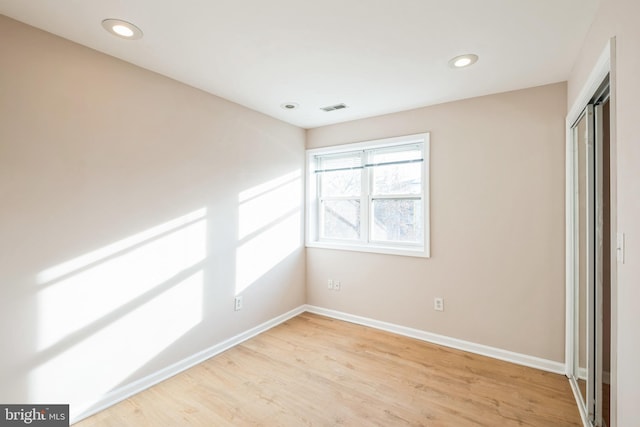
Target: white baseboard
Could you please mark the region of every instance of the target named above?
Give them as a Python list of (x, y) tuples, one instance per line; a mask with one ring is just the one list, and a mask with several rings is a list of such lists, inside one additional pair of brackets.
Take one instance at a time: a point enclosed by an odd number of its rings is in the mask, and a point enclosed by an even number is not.
[(564, 363), (549, 360), (492, 347), (458, 339), (432, 333), (407, 327), (350, 314), (333, 310), (310, 305), (306, 305), (306, 311), (317, 314), (386, 331), (432, 343), (465, 351), (493, 358), (558, 374), (565, 375), (565, 367)]
[(303, 305), (265, 322), (255, 327), (199, 352), (159, 371), (119, 388), (113, 390), (101, 397), (98, 402), (93, 405), (88, 409), (78, 414), (71, 413), (71, 424), (78, 422), (151, 387), (192, 367), (245, 341), (282, 323), (306, 311), (306, 306)]

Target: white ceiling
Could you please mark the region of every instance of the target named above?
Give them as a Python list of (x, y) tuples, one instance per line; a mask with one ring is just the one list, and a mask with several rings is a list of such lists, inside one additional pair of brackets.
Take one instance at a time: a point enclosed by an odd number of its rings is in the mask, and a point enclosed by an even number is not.
[[(173, 0), (0, 0), (0, 13), (71, 40), (304, 128), (308, 128), (476, 96), (551, 83), (566, 80), (598, 6), (598, 0)], [(144, 38), (133, 41), (117, 38), (102, 29), (101, 20), (115, 17), (132, 22), (143, 30)], [(455, 55), (475, 52), (481, 59), (468, 69), (450, 69), (447, 62)], [(349, 108), (326, 113), (319, 108), (344, 102)], [(295, 101), (300, 107), (295, 110), (283, 110), (280, 104)]]

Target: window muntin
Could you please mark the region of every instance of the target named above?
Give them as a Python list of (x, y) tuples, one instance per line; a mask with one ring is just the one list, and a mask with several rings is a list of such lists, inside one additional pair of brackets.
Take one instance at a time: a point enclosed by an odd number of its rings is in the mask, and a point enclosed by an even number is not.
[(309, 151), (309, 168), (307, 245), (417, 256), (428, 256), (428, 133), (412, 136)]

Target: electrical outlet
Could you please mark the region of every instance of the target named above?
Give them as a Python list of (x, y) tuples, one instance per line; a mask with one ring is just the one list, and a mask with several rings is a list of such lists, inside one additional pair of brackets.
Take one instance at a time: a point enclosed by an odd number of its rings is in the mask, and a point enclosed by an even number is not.
[(237, 311), (241, 310), (243, 307), (243, 297), (241, 296), (236, 296), (234, 300), (234, 310)]
[(335, 281), (334, 284), (334, 290), (336, 291), (340, 291), (341, 289), (341, 282), (339, 281)]
[(329, 290), (333, 290), (334, 288), (334, 281), (332, 279), (328, 279), (327, 286)]
[(444, 311), (444, 299), (441, 297), (435, 297), (434, 300), (434, 310), (439, 311)]

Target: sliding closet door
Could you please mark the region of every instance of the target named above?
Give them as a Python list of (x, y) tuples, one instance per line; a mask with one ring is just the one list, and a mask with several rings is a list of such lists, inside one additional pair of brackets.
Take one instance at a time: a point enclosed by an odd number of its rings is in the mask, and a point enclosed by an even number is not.
[(594, 324), (593, 319), (593, 310), (594, 268), (593, 209), (594, 205), (593, 186), (594, 179), (593, 146), (594, 134), (593, 129), (593, 117), (594, 111), (592, 106), (588, 106), (572, 129), (574, 149), (574, 212), (575, 216), (574, 220), (575, 286), (575, 310), (576, 342), (573, 380), (577, 383), (580, 393), (582, 409), (591, 419), (595, 415), (588, 410), (593, 407), (593, 367), (594, 331), (590, 326)]
[(587, 295), (586, 299), (587, 339), (587, 380), (586, 407), (589, 419), (597, 426), (601, 426), (602, 390), (602, 243), (602, 223), (602, 105), (588, 105), (586, 110), (587, 120), (586, 157), (586, 222), (586, 248), (588, 252), (586, 258), (586, 283)]
[(602, 411), (603, 401), (603, 332), (604, 294), (603, 289), (604, 269), (604, 252), (603, 248), (605, 239), (604, 232), (604, 190), (603, 186), (604, 180), (603, 150), (604, 142), (604, 107), (602, 103), (598, 103), (594, 108), (594, 127), (595, 131), (594, 146), (595, 192), (595, 268), (594, 276), (595, 296), (594, 304), (595, 322), (595, 344), (594, 353), (595, 357), (594, 376), (594, 406), (596, 425), (602, 425), (603, 415)]
[(603, 183), (602, 143), (603, 139), (602, 105), (588, 105), (572, 129), (574, 177), (573, 196), (573, 214), (574, 218), (573, 239), (574, 314), (575, 330), (574, 364), (571, 380), (579, 391), (581, 411), (585, 418), (594, 426), (602, 426), (602, 388), (603, 354), (602, 347), (603, 337), (602, 322), (603, 304)]

